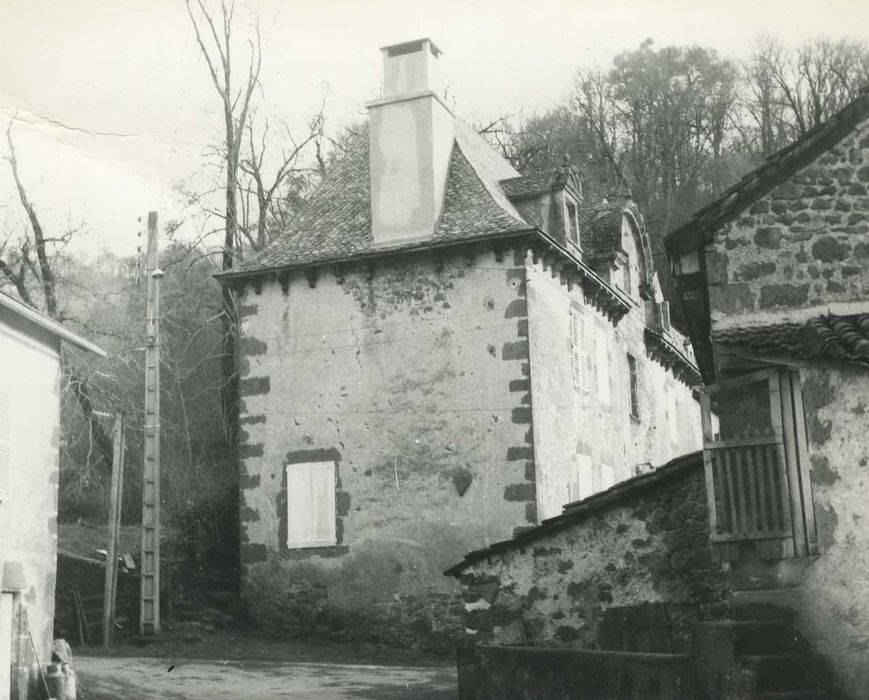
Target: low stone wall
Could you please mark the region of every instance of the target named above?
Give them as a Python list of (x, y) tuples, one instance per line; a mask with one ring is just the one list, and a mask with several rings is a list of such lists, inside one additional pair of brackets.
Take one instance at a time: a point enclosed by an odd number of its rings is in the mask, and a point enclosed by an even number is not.
[(690, 647), (691, 626), (695, 621), (720, 619), (728, 613), (730, 590), (725, 565), (713, 563), (709, 547), (704, 475), (700, 453), (675, 460), (651, 473), (637, 477), (567, 508), (563, 514), (509, 541), (469, 555), (464, 562), (448, 572), (462, 580), (466, 631), (480, 644), (554, 646), (639, 652), (682, 652)]
[(588, 651), (518, 647), (498, 647), (484, 646), (459, 654), (458, 661), (460, 692), (460, 700), (502, 700), (506, 698), (534, 698), (538, 700), (560, 700), (564, 698), (606, 698), (610, 700), (662, 700), (699, 698), (703, 696), (687, 655)]

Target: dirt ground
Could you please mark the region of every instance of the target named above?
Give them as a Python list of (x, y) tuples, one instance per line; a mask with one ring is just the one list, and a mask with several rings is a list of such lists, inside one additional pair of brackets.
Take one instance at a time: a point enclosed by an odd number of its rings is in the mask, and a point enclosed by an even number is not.
[(287, 641), (238, 632), (216, 632), (192, 639), (167, 634), (158, 643), (140, 647), (125, 644), (111, 649), (81, 648), (74, 650), (74, 663), (79, 676), (80, 698), (84, 700), (115, 700), (119, 698), (134, 698), (144, 700), (197, 700), (211, 698), (266, 700), (272, 698), (292, 698), (296, 700), (347, 700), (366, 699), (457, 700), (455, 664), (451, 660), (433, 657), (421, 651), (372, 645), (355, 645), (303, 640)]
[(117, 700), (121, 698), (134, 698), (140, 700), (205, 700), (210, 699), (243, 700), (270, 700), (274, 698), (292, 698), (296, 700), (394, 700), (406, 698), (414, 700), (457, 700), (455, 670), (450, 667), (430, 667), (299, 663), (275, 661), (240, 661), (78, 656), (76, 662), (82, 700)]

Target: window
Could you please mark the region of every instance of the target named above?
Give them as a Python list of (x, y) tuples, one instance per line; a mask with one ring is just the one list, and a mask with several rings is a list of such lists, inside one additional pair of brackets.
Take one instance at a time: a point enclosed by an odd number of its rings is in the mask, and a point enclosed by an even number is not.
[(7, 385), (0, 379), (0, 502), (8, 500), (11, 496), (11, 447), (12, 436), (11, 423), (12, 418), (11, 405), (11, 395)]
[(639, 401), (638, 374), (636, 358), (628, 353), (627, 358), (629, 374), (630, 392), (630, 415), (634, 418), (639, 418)]
[(585, 316), (578, 308), (570, 308), (570, 330), (572, 353), (572, 366), (574, 387), (583, 391), (588, 391), (589, 383), (589, 363), (587, 341), (587, 324)]
[(622, 266), (623, 288), (628, 295), (632, 295), (632, 287), (631, 264), (631, 260), (628, 256), (625, 260)]
[(287, 487), (287, 548), (295, 548), (336, 545), (336, 535), (335, 488), (336, 482), (334, 462), (293, 463), (286, 467)]
[(568, 238), (579, 246), (579, 240), (578, 223), (576, 206), (572, 203), (568, 201), (567, 206), (567, 226), (565, 227), (568, 234)]
[(596, 326), (595, 348), (596, 352), (597, 377), (598, 398), (603, 405), (610, 405), (610, 378), (609, 367), (608, 336), (606, 328)]

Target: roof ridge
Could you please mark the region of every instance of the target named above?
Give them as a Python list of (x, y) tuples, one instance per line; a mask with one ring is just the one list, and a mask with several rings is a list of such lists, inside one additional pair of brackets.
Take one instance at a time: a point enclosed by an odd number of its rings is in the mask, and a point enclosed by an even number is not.
[[(796, 139), (770, 155), (760, 165), (744, 175), (735, 183), (723, 191), (716, 199), (699, 209), (685, 222), (665, 235), (665, 244), (669, 248), (680, 242), (694, 238), (689, 234), (705, 233), (733, 219), (759, 198), (764, 196), (776, 186), (790, 177), (798, 170), (847, 137), (869, 114), (869, 89), (860, 91), (854, 99), (837, 112)], [(756, 184), (755, 190), (745, 193), (750, 184)]]

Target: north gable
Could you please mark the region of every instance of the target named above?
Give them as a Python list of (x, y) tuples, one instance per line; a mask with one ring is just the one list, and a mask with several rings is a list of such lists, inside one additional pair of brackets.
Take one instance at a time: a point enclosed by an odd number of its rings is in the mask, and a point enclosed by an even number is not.
[(727, 326), (742, 323), (737, 317), (779, 315), (793, 310), (866, 301), (869, 287), (869, 193), (869, 119), (863, 119), (850, 134), (753, 203), (739, 216), (718, 229), (706, 250), (706, 271), (709, 288), (709, 307), (714, 326), (728, 316)]

